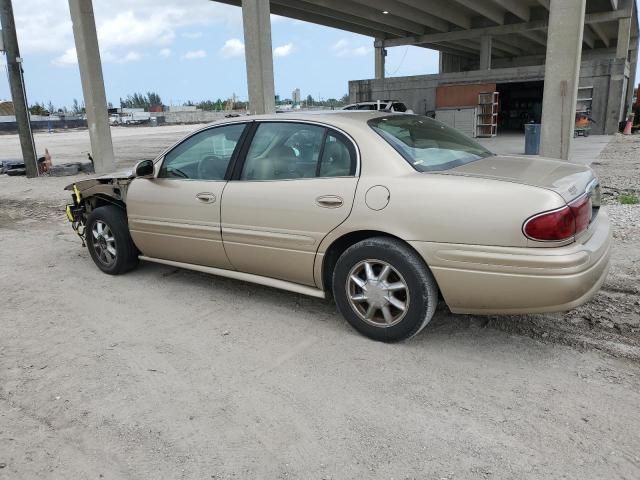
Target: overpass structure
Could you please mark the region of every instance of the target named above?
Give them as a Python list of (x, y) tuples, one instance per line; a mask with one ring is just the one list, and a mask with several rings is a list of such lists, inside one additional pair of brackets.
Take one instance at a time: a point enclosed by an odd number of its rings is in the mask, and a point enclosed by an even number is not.
[[(616, 129), (631, 102), (638, 52), (638, 16), (635, 0), (211, 0), (242, 8), (250, 111), (255, 114), (275, 111), (270, 13), (369, 36), (374, 45), (375, 78), (350, 83), (351, 100), (376, 99), (365, 97), (400, 92), (407, 95), (420, 91), (426, 106), (442, 81), (458, 84), (499, 84), (502, 77), (515, 84), (520, 80), (544, 82), (541, 98), (542, 154), (556, 158), (568, 159), (572, 139), (579, 88), (591, 86), (593, 99), (599, 105), (596, 93), (601, 97), (602, 133), (608, 133)], [(113, 168), (111, 140), (107, 120), (105, 95), (91, 0), (69, 0), (87, 113), (95, 158), (102, 156), (104, 165), (97, 165), (99, 170), (107, 171)], [(386, 49), (408, 44), (440, 51), (440, 78), (409, 77), (405, 79), (385, 78)], [(590, 81), (606, 84), (603, 88), (583, 84)], [(429, 82), (436, 82), (435, 87), (428, 87)]]

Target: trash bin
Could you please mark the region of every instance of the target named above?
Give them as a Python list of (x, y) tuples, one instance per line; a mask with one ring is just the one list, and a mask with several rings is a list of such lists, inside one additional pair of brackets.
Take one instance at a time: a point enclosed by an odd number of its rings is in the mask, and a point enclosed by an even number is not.
[(525, 155), (538, 155), (540, 148), (541, 126), (540, 124), (530, 123), (525, 125)]

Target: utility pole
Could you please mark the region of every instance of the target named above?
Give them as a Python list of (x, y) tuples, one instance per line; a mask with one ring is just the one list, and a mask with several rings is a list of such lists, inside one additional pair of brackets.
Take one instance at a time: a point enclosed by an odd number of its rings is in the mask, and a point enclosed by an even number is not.
[(22, 67), (22, 59), (19, 52), (11, 0), (0, 0), (0, 24), (2, 28), (2, 36), (7, 59), (7, 64), (10, 87), (20, 141), (27, 177), (32, 178), (38, 176), (35, 147), (29, 117)]

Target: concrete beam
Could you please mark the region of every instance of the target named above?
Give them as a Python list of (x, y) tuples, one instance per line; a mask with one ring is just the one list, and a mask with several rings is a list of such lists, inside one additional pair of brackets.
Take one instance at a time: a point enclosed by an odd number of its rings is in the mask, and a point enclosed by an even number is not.
[[(459, 30), (442, 33), (438, 33), (401, 38), (387, 39), (384, 44), (388, 47), (455, 41), (465, 39), (479, 38), (485, 35), (497, 36), (511, 34), (522, 34), (527, 31), (546, 30), (549, 26), (549, 22), (545, 20), (527, 22), (464, 30)], [(614, 12), (592, 13), (584, 16), (584, 24), (600, 23), (614, 21), (629, 17), (629, 13), (624, 10), (619, 10)]]
[[(441, 32), (446, 32), (449, 28), (447, 22), (440, 18), (429, 14), (424, 11), (397, 1), (391, 3), (386, 0), (353, 0), (357, 3), (372, 8), (377, 9), (378, 12), (389, 11), (384, 17), (386, 18), (394, 14), (400, 17), (404, 17), (412, 19), (420, 24)], [(347, 2), (341, 2), (342, 5)]]
[(448, 0), (430, 0), (426, 2), (423, 0), (399, 0), (400, 3), (403, 3), (431, 15), (442, 19), (464, 29), (468, 29), (471, 28), (471, 21), (470, 17), (459, 10), (451, 8), (451, 2)]
[(521, 0), (492, 0), (506, 10), (513, 14), (517, 17), (526, 22), (530, 21), (530, 10), (528, 6)]
[(520, 35), (528, 39), (545, 47), (547, 43), (547, 38), (546, 31), (528, 31), (524, 32), (519, 32)]
[(524, 54), (522, 50), (506, 40), (498, 39), (493, 38), (493, 48), (507, 53), (513, 56), (520, 56)]
[(250, 112), (256, 114), (273, 113), (275, 109), (275, 97), (272, 48), (269, 2), (260, 0), (242, 0), (242, 9), (246, 65)]
[(374, 54), (375, 58), (375, 79), (385, 79), (385, 73), (386, 49), (382, 46), (378, 46), (373, 50), (375, 50)]
[[(355, 17), (351, 15), (337, 15), (334, 11), (325, 9), (318, 7), (307, 8), (296, 0), (280, 0), (279, 3), (271, 3), (271, 13), (285, 17), (299, 20), (355, 33), (371, 37), (378, 37), (386, 35), (401, 37), (405, 35), (401, 30), (374, 22), (367, 21), (359, 17)], [(216, 2), (241, 7), (241, 0), (215, 0)]]
[(550, 9), (550, 0), (537, 0), (539, 4), (548, 10)]
[[(532, 52), (544, 52), (545, 49), (541, 48), (543, 44), (546, 48), (546, 35), (542, 35), (544, 39), (542, 44), (540, 46), (539, 42), (532, 40), (525, 36), (518, 36), (513, 35), (509, 36), (500, 38), (500, 42), (522, 50), (524, 53), (529, 54)], [(530, 33), (539, 33), (537, 32), (527, 32)]]
[(548, 157), (567, 160), (569, 159), (575, 124), (575, 114), (583, 38), (586, 0), (564, 0), (551, 2), (550, 8), (543, 103), (542, 120), (541, 154)]
[(606, 48), (609, 48), (611, 43), (610, 39), (600, 24), (591, 24), (590, 27), (593, 31), (600, 39), (604, 44)]
[[(296, 0), (296, 3), (301, 4), (300, 8), (306, 9), (312, 6), (322, 7), (328, 11), (334, 11), (334, 18), (341, 18), (343, 14), (347, 14), (384, 25), (388, 25), (396, 29), (410, 33), (424, 34), (426, 30), (425, 26), (409, 19), (412, 18), (394, 14), (393, 8), (390, 7), (377, 9), (371, 0), (362, 5), (360, 5), (340, 0)], [(271, 0), (275, 3), (281, 3), (277, 0)], [(388, 14), (383, 14), (382, 11), (388, 11)]]
[(481, 37), (480, 48), (480, 70), (491, 70), (492, 48), (492, 36), (486, 35)]
[(76, 48), (91, 145), (91, 152), (96, 173), (109, 173), (115, 171), (115, 165), (111, 133), (109, 123), (107, 105), (101, 61), (93, 9), (92, 0), (69, 0), (69, 5), (73, 28), (73, 32)]
[[(403, 28), (399, 28), (389, 23), (383, 23), (371, 20), (360, 15), (355, 15), (348, 13), (344, 13), (319, 5), (304, 2), (300, 0), (273, 0), (271, 10), (274, 13), (289, 17), (301, 19), (308, 18), (316, 18), (315, 24), (328, 25), (331, 23), (342, 22), (363, 28), (376, 33), (372, 36), (379, 37), (388, 35), (401, 37), (407, 34), (407, 30)], [(415, 24), (412, 29), (419, 28)], [(348, 28), (345, 30), (354, 31)]]
[(595, 46), (595, 40), (596, 42), (595, 36), (591, 29), (589, 25), (585, 25), (583, 33), (583, 43), (588, 46), (588, 47), (593, 49)]
[(486, 18), (499, 25), (504, 24), (504, 19), (505, 15), (503, 10), (487, 1), (469, 0), (455, 0), (455, 2), (469, 9), (478, 15)]

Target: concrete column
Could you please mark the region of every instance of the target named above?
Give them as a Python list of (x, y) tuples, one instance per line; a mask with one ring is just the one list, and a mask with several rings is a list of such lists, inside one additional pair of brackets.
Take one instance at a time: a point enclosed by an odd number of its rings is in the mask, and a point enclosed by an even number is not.
[(480, 48), (480, 70), (491, 70), (492, 48), (492, 37), (488, 35), (484, 35), (481, 37)]
[(586, 0), (555, 0), (550, 3), (549, 24), (548, 29), (542, 121), (541, 155), (553, 158), (569, 160), (571, 145), (575, 124), (575, 113), (581, 58)]
[(73, 31), (77, 54), (87, 118), (94, 166), (97, 173), (108, 173), (115, 171), (115, 166), (112, 141), (108, 117), (107, 104), (100, 56), (94, 16), (92, 0), (69, 0), (69, 4), (73, 27)]
[[(629, 78), (626, 99), (626, 106), (629, 108), (634, 102), (633, 95), (635, 86), (635, 77), (638, 64), (638, 50), (639, 42), (637, 36), (633, 43), (631, 51), (630, 60)], [(630, 109), (628, 113), (631, 113)]]
[(625, 115), (627, 103), (629, 83), (634, 83), (630, 79), (633, 75), (629, 73), (628, 65), (630, 42), (630, 35), (632, 23), (632, 18), (623, 18), (618, 21), (618, 37), (616, 49), (616, 61), (618, 64), (615, 70), (612, 70), (610, 79), (609, 88), (607, 110), (605, 125), (605, 134), (614, 134), (618, 132), (620, 123), (626, 119)]
[(632, 22), (632, 18), (621, 18), (618, 23), (618, 37), (616, 51), (616, 58), (623, 58), (627, 59), (628, 57), (630, 41), (630, 35)]
[(269, 2), (262, 0), (242, 0), (242, 9), (247, 77), (250, 111), (253, 114), (275, 113), (275, 96), (272, 45)]
[[(384, 47), (384, 39), (379, 39), (374, 43), (375, 47), (375, 79), (385, 79), (385, 72), (386, 50)], [(379, 44), (381, 46), (376, 46)]]

